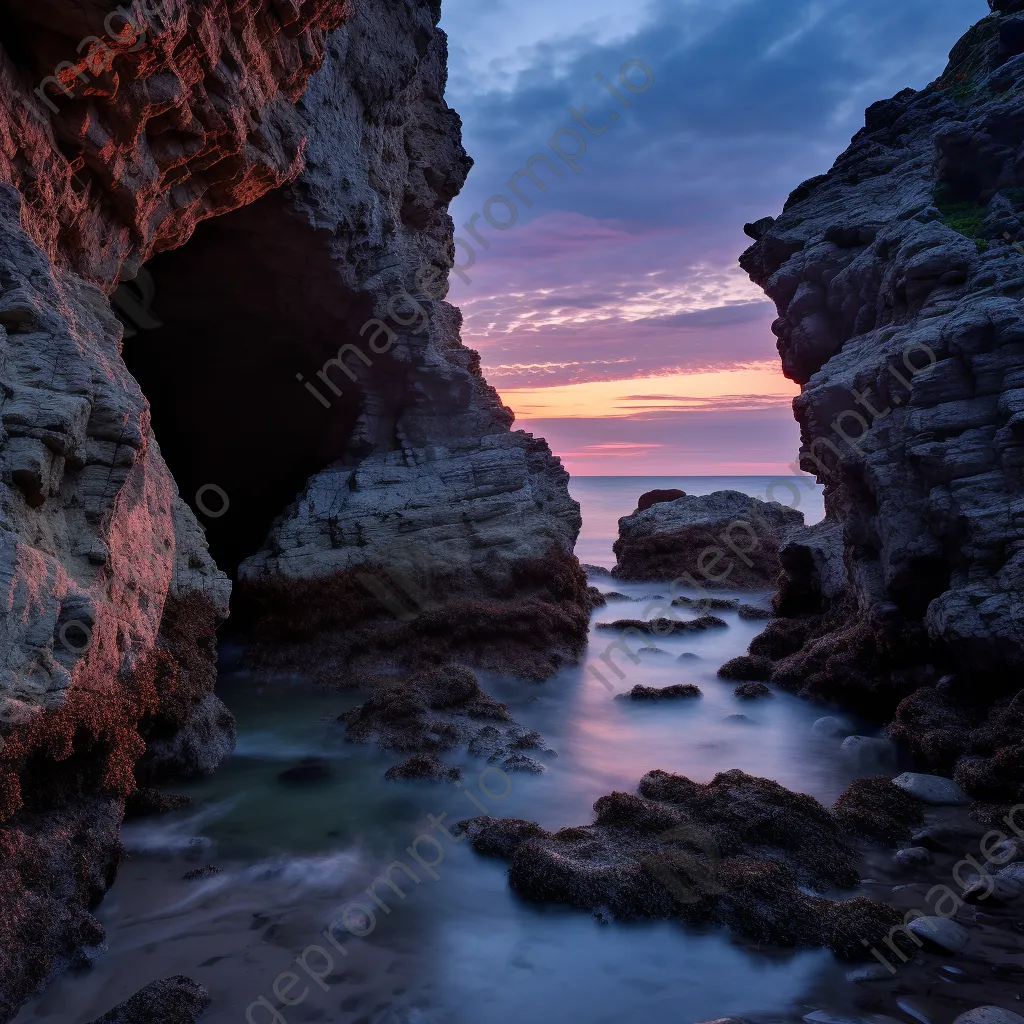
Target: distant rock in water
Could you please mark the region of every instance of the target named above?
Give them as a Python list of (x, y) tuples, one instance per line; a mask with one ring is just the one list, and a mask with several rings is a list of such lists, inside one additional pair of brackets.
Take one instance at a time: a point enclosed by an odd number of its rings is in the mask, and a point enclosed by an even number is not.
[(774, 588), (781, 571), (779, 550), (787, 531), (804, 526), (803, 514), (776, 502), (765, 502), (737, 491), (725, 490), (702, 496), (684, 497), (651, 506), (619, 520), (619, 536), (613, 547), (617, 560), (612, 576), (627, 581), (671, 580), (682, 579), (691, 586), (753, 590)]
[(716, 616), (705, 615), (695, 619), (682, 621), (663, 618), (649, 620), (625, 619), (596, 624), (595, 628), (604, 631), (635, 632), (665, 636), (698, 632), (713, 628), (727, 628), (728, 624)]
[(686, 493), (678, 489), (656, 489), (643, 494), (639, 499), (637, 505), (637, 511), (645, 511), (656, 504), (674, 501), (680, 498), (686, 497)]
[(693, 684), (679, 684), (661, 688), (657, 688), (638, 684), (631, 689), (628, 693), (617, 695), (617, 699), (640, 701), (659, 701), (698, 698), (703, 696), (702, 692), (699, 687)]

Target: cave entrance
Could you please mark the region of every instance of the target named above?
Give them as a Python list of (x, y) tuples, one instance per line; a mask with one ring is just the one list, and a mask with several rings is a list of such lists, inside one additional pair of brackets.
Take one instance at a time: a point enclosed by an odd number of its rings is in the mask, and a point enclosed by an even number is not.
[(112, 305), (126, 327), (123, 358), (151, 404), (154, 433), (182, 495), (206, 530), (212, 555), (220, 567), (234, 578), (240, 562), (260, 548), (275, 517), (294, 501), (309, 476), (345, 455), (363, 403), (356, 385), (336, 372), (341, 398), (316, 381), (329, 409), (296, 378), (299, 373), (310, 379), (346, 343), (359, 341), (359, 327), (373, 316), (370, 298), (344, 289), (330, 250), (330, 233), (318, 231), (289, 212), (281, 193), (274, 193), (249, 206), (201, 224), (185, 246), (150, 259), (137, 279), (115, 292)]

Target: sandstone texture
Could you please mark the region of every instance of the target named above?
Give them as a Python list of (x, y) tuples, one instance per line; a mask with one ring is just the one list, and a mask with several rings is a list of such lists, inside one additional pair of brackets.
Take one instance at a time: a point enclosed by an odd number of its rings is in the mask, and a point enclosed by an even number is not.
[(1021, 394), (1024, 365), (1024, 186), (1024, 37), (1020, 32), (1021, 3), (1001, 2), (956, 45), (942, 77), (920, 92), (908, 89), (867, 109), (866, 125), (829, 172), (796, 188), (780, 216), (746, 226), (755, 241), (740, 263), (779, 307), (775, 330), (784, 371), (803, 388), (793, 407), (802, 431), (801, 464), (825, 484), (826, 522), (784, 542), (780, 554), (784, 573), (775, 607), (790, 623), (774, 622), (750, 651), (776, 660), (772, 681), (812, 697), (836, 700), (894, 722), (893, 734), (908, 744), (925, 769), (952, 774), (974, 799), (1011, 803), (1024, 797), (1024, 707), (1018, 698), (1024, 654), (1024, 505)]
[(772, 589), (780, 573), (779, 548), (788, 530), (803, 526), (803, 514), (775, 502), (764, 502), (737, 491), (720, 491), (704, 496), (685, 496), (658, 502), (619, 521), (619, 536), (613, 547), (617, 562), (612, 575), (626, 581), (662, 581), (683, 579), (690, 586), (742, 589)]

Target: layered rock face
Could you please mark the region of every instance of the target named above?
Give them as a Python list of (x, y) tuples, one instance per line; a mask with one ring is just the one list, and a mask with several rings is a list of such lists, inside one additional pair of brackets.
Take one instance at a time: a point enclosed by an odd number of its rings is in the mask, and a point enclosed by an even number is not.
[(909, 89), (868, 109), (866, 126), (828, 174), (804, 183), (792, 194), (781, 217), (746, 226), (755, 241), (740, 263), (778, 305), (780, 317), (774, 326), (785, 373), (804, 387), (794, 406), (802, 431), (801, 465), (826, 485), (827, 522), (782, 550), (786, 575), (778, 609), (793, 619), (773, 624), (750, 652), (776, 659), (775, 680), (814, 696), (844, 699), (878, 715), (896, 715), (896, 729), (932, 767), (953, 773), (980, 799), (1019, 800), (1024, 794), (1024, 715), (1015, 700), (1024, 653), (1024, 572), (1022, 386), (1024, 364), (1024, 174), (1024, 3), (1001, 2), (956, 45), (944, 76), (920, 93)]
[[(114, 13), (113, 0), (0, 2), (0, 379), (3, 385), (0, 563), (7, 598), (0, 613), (0, 1021), (101, 929), (89, 913), (117, 871), (119, 823), (127, 795), (166, 780), (208, 773), (233, 746), (233, 721), (214, 695), (217, 626), (227, 617), (231, 584), (212, 556), (232, 572), (246, 558), (239, 595), (246, 619), (267, 643), (253, 655), (266, 669), (310, 667), (320, 645), (355, 633), (397, 662), (442, 662), (453, 654), (540, 678), (579, 653), (587, 629), (586, 583), (571, 551), (580, 522), (563, 471), (543, 442), (509, 430), (512, 420), (458, 338), (459, 313), (445, 302), (452, 230), (446, 207), (471, 165), (460, 144), (458, 118), (443, 101), (446, 51), (436, 3), (414, 0), (352, 11), (340, 0), (250, 3), (135, 0)], [(125, 341), (106, 297), (143, 265), (157, 290), (145, 333)], [(398, 615), (384, 576), (395, 564), (397, 588), (413, 570), (424, 601)], [(349, 665), (352, 643), (331, 668)]]
[[(309, 411), (345, 419), (326, 454), (334, 457), (274, 524), (262, 549), (241, 564), (238, 605), (257, 638), (250, 659), (265, 671), (310, 667), (331, 680), (388, 663), (434, 663), (453, 653), (475, 664), (540, 679), (580, 654), (588, 620), (585, 579), (571, 553), (581, 525), (578, 505), (567, 494), (568, 477), (544, 441), (509, 429), (514, 419), (479, 373), (479, 359), (459, 341), (460, 312), (445, 302), (452, 230), (446, 207), (472, 165), (460, 144), (459, 117), (443, 103), (447, 48), (425, 5), (412, 4), (364, 12), (329, 40), (327, 61), (298, 107), (311, 126), (307, 166), (295, 185), (252, 208), (263, 217), (275, 203), (305, 236), (300, 322), (310, 328), (294, 366), (307, 379), (290, 385)], [(347, 322), (351, 343), (339, 351), (338, 336), (323, 338), (324, 325)]]

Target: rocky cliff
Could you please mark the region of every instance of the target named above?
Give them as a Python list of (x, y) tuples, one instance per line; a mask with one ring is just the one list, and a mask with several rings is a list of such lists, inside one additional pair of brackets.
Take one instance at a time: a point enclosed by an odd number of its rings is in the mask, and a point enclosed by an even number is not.
[[(409, 0), (352, 9), (344, 0), (136, 0), (116, 8), (113, 0), (0, 0), (0, 565), (6, 597), (0, 619), (0, 1020), (102, 931), (89, 913), (114, 878), (119, 855), (117, 832), (127, 796), (139, 809), (154, 804), (157, 781), (211, 772), (233, 745), (233, 721), (214, 694), (217, 628), (235, 608), (260, 637), (251, 659), (266, 671), (318, 668), (335, 682), (344, 668), (438, 662), (454, 656), (539, 677), (578, 653), (586, 630), (586, 584), (571, 552), (580, 521), (564, 472), (543, 441), (510, 430), (512, 417), (480, 375), (478, 357), (460, 344), (458, 311), (444, 302), (453, 228), (446, 209), (469, 170), (457, 116), (444, 102), (446, 46), (436, 2)], [(391, 597), (401, 587), (418, 587), (412, 611)], [(128, 331), (110, 310), (116, 289)]]
[(825, 484), (828, 521), (781, 551), (786, 574), (778, 601), (784, 618), (753, 643), (751, 652), (775, 660), (774, 680), (811, 696), (842, 700), (885, 719), (928, 766), (952, 774), (978, 799), (1009, 802), (1024, 799), (1024, 708), (1018, 700), (1024, 652), (1024, 184), (1024, 2), (989, 0), (994, 12), (957, 43), (944, 76), (920, 92), (908, 89), (867, 109), (865, 127), (828, 173), (798, 186), (780, 216), (746, 226), (755, 241), (740, 263), (779, 307), (775, 331), (785, 373), (803, 387), (793, 406), (802, 431), (801, 465)]

